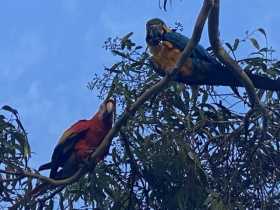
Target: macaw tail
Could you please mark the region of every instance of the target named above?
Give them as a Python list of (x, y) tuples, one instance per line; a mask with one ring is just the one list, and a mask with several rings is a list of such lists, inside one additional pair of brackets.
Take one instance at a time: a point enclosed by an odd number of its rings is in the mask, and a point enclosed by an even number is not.
[(50, 169), (52, 166), (53, 165), (52, 162), (48, 162), (48, 163), (41, 165), (38, 170), (40, 171)]
[[(189, 76), (183, 76), (179, 73), (175, 78), (176, 81), (184, 83), (190, 85), (205, 85), (222, 86), (241, 87), (245, 87), (236, 77), (230, 70), (220, 64), (203, 64), (205, 65), (193, 69), (193, 74)], [(276, 91), (280, 91), (280, 79), (273, 80), (265, 76), (257, 75), (250, 72), (246, 71), (247, 75), (252, 81), (255, 87), (259, 89), (269, 90)], [(158, 69), (157, 68), (157, 72), (163, 75), (163, 71)]]

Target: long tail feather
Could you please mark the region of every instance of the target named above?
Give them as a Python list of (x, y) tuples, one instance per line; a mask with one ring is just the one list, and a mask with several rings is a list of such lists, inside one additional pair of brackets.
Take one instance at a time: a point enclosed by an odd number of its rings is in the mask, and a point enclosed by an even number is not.
[[(185, 83), (191, 85), (207, 85), (222, 86), (243, 87), (243, 84), (237, 79), (235, 75), (225, 67), (224, 67), (220, 65), (206, 65), (208, 66), (204, 66), (203, 71), (193, 72), (195, 73), (191, 76), (183, 77), (179, 74), (175, 79), (177, 81)], [(246, 72), (248, 76), (252, 81), (255, 87), (259, 89), (269, 90), (276, 91), (280, 91), (280, 79), (274, 80), (267, 77), (253, 74), (249, 72)]]
[(46, 170), (51, 168), (52, 166), (52, 162), (48, 162), (48, 163), (41, 165), (38, 170), (41, 171), (42, 170)]

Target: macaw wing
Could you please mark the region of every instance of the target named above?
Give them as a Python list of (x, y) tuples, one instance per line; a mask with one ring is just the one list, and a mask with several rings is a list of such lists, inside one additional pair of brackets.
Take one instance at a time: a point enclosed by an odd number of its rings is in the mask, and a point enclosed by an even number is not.
[(76, 135), (83, 131), (88, 129), (90, 125), (89, 126), (88, 120), (81, 120), (79, 121), (71, 126), (71, 127), (66, 130), (60, 138), (58, 144), (60, 144), (62, 145), (67, 142), (69, 138), (71, 138)]
[[(173, 46), (181, 51), (183, 51), (190, 39), (187, 37), (179, 33), (175, 32), (171, 31), (173, 32), (165, 32), (162, 38), (163, 41), (167, 41), (171, 43)], [(204, 61), (215, 64), (218, 63), (215, 59), (215, 58), (210, 55), (202, 46), (198, 44), (195, 48), (192, 53), (192, 57)]]
[(78, 122), (65, 131), (54, 150), (51, 161), (52, 163), (50, 178), (55, 178), (55, 174), (57, 173), (57, 169), (65, 163), (70, 157), (73, 152), (75, 144), (81, 139), (85, 137), (86, 134), (89, 129), (89, 125), (86, 120), (83, 120)]

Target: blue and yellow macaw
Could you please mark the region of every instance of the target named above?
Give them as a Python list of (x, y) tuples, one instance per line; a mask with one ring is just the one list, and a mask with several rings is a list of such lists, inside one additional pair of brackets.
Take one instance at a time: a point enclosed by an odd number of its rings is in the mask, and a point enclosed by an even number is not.
[[(208, 53), (201, 45), (197, 45), (193, 50), (192, 54), (187, 60), (183, 67), (179, 71), (175, 78), (176, 81), (185, 83), (191, 85), (211, 85), (220, 86), (243, 87), (242, 83), (234, 76), (232, 72), (215, 58)], [(170, 29), (161, 19), (155, 18), (150, 20), (146, 24), (146, 41), (151, 54), (152, 54), (151, 60), (155, 70), (161, 75), (165, 75), (165, 73), (171, 71), (174, 67), (177, 61), (189, 40), (187, 37)], [(247, 74), (252, 81), (256, 88), (268, 90), (280, 90), (280, 80), (275, 80), (262, 76), (256, 75), (246, 71)]]

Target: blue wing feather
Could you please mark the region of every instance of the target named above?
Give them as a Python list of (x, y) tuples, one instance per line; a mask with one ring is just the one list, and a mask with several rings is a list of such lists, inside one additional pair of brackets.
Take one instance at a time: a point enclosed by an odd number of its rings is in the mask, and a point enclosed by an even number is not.
[[(171, 43), (174, 47), (182, 51), (183, 51), (190, 39), (187, 37), (179, 33), (175, 32), (165, 32), (162, 38), (163, 41), (167, 41)], [(195, 48), (192, 53), (192, 58), (199, 59), (202, 61), (203, 61), (214, 64), (219, 64), (219, 62), (205, 50), (202, 46), (198, 44)]]

